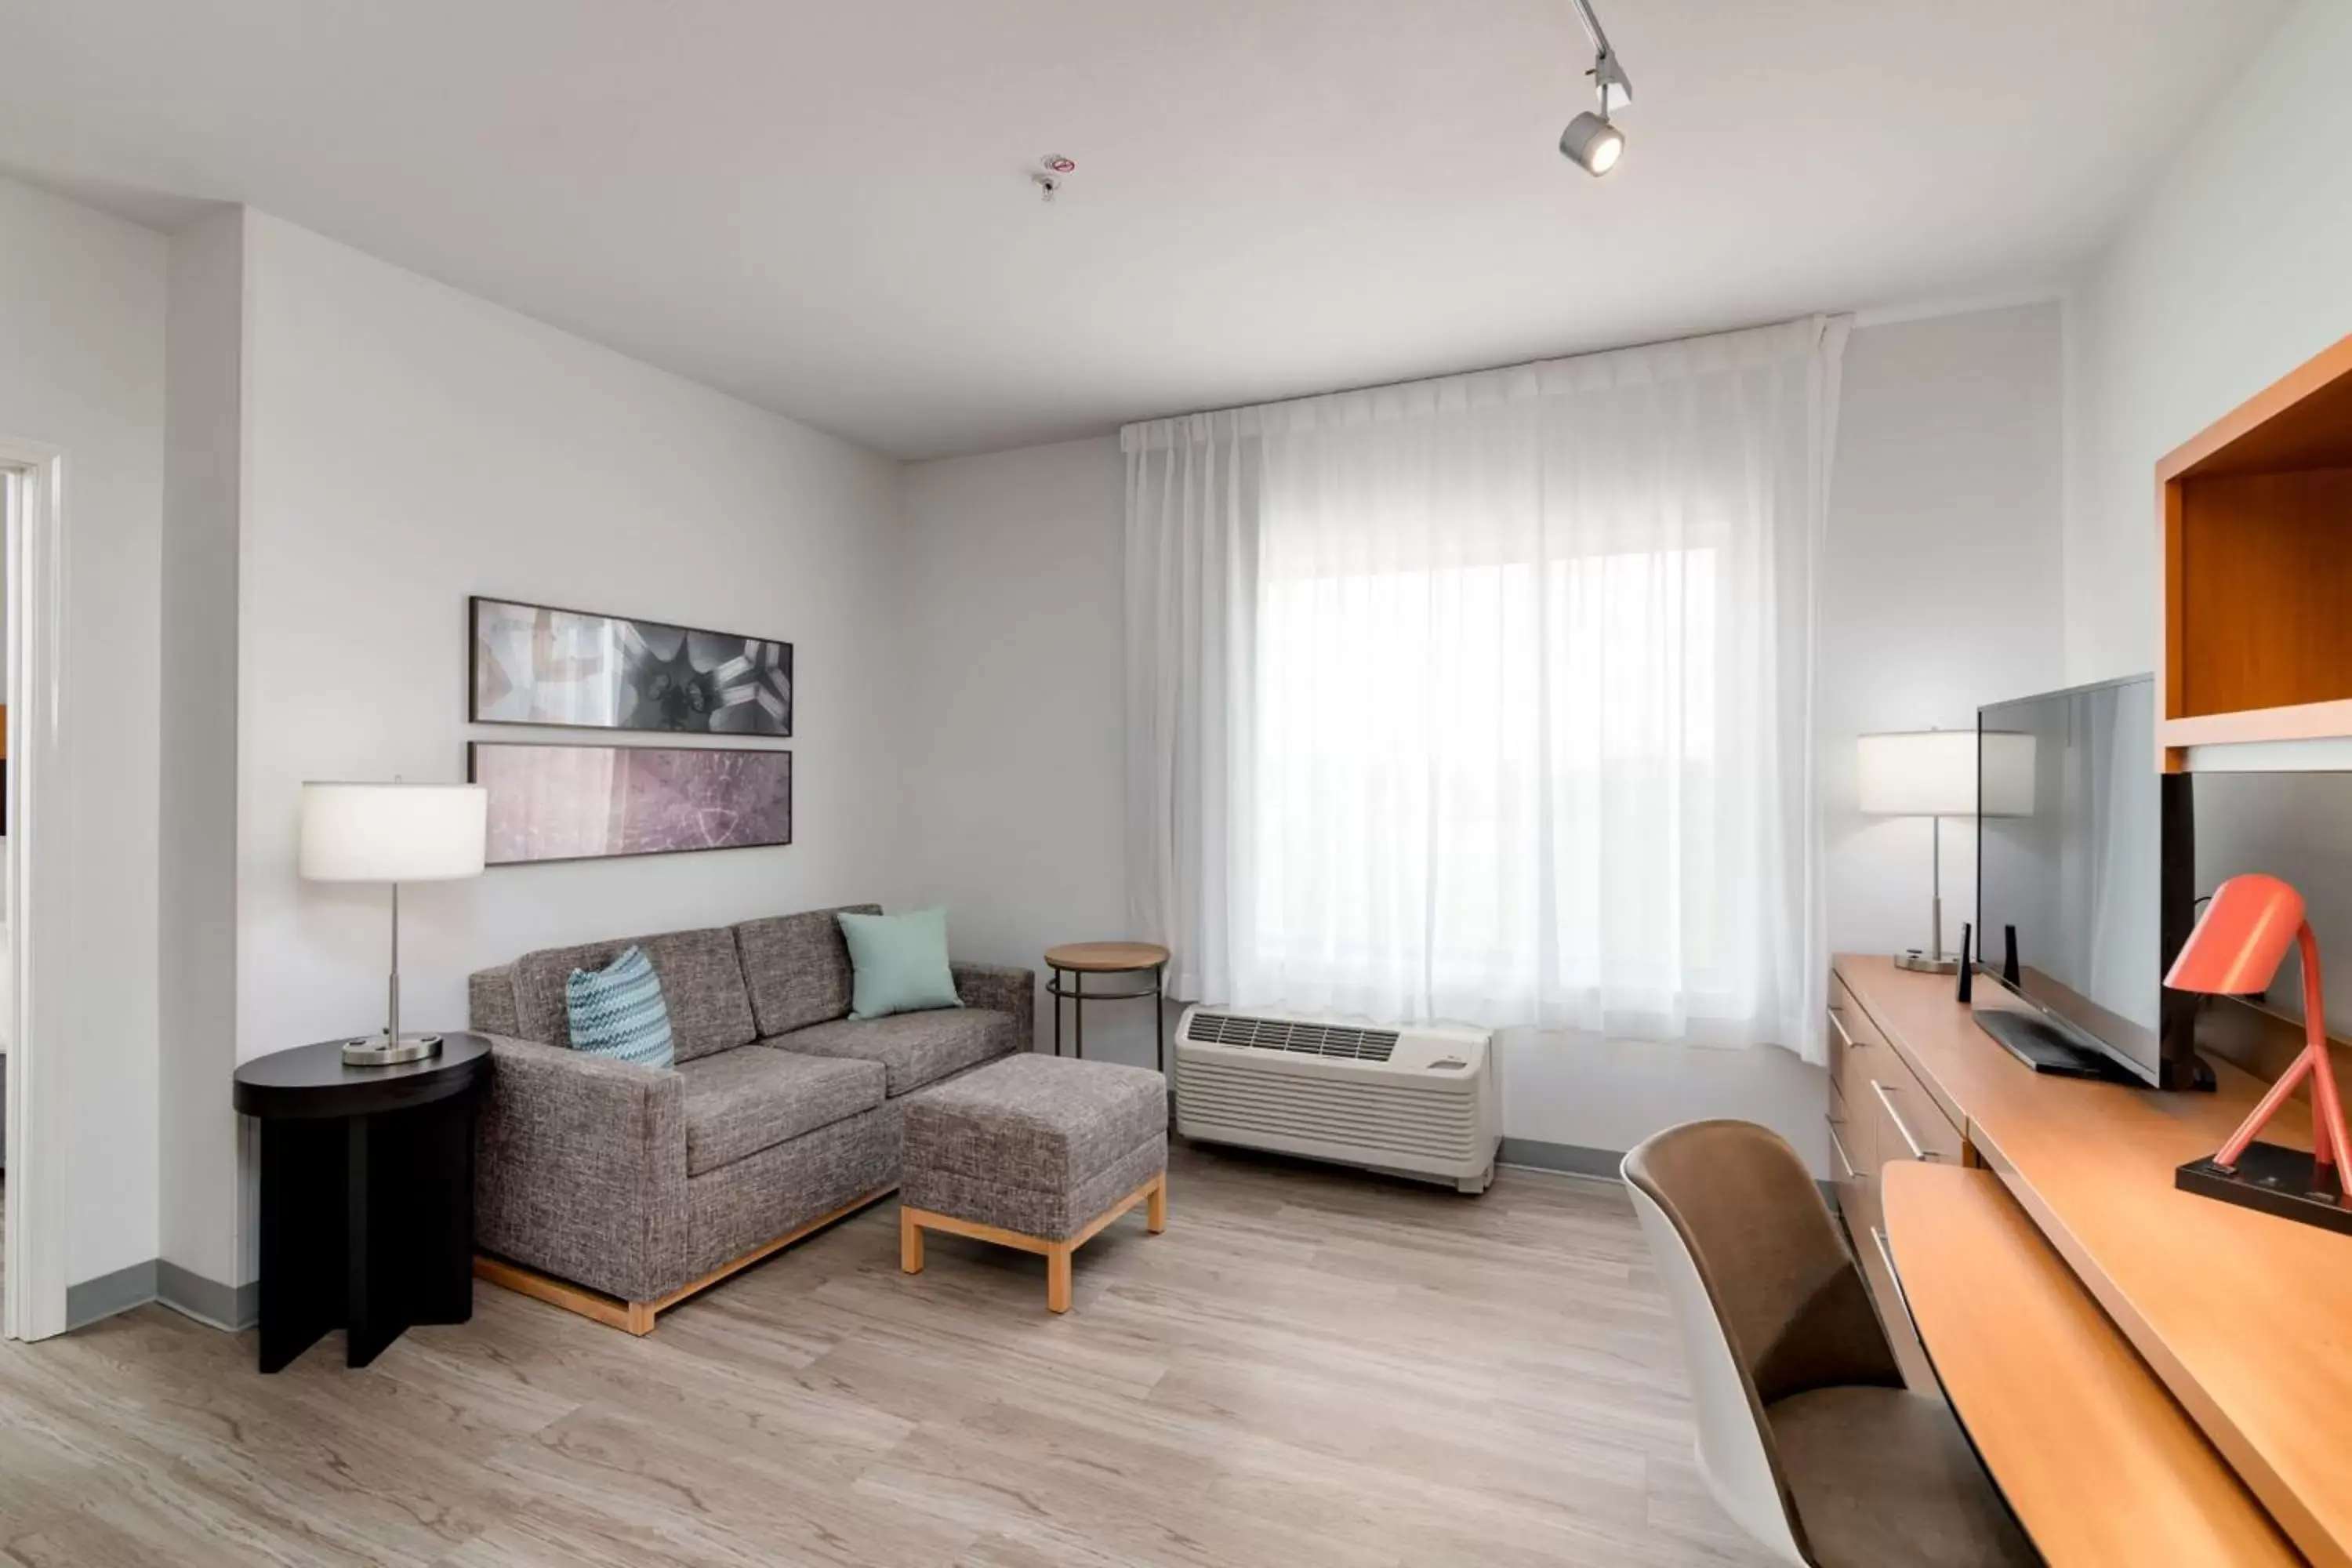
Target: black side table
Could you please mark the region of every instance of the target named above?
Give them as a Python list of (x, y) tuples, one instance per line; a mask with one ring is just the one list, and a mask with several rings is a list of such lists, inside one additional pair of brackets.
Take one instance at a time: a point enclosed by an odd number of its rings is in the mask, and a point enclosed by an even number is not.
[(492, 1068), (488, 1040), (478, 1035), (450, 1032), (436, 1058), (388, 1067), (345, 1067), (339, 1038), (247, 1061), (235, 1074), (234, 1108), (261, 1121), (259, 1371), (280, 1371), (331, 1328), (347, 1331), (347, 1366), (363, 1367), (411, 1325), (466, 1322), (472, 1308), (473, 1119)]

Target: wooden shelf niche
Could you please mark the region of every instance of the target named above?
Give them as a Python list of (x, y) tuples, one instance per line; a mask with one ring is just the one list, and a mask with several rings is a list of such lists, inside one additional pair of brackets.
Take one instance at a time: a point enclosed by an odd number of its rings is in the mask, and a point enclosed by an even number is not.
[(2352, 738), (2352, 337), (2347, 337), (2160, 460), (2158, 468), (2163, 552), (2162, 762), (2168, 770), (2183, 767), (2187, 746)]

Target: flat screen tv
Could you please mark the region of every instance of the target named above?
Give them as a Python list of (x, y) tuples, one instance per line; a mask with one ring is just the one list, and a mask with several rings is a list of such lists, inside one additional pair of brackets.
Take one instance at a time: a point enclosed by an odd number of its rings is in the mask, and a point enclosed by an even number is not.
[(2161, 979), (2192, 917), (2192, 849), (2187, 778), (2158, 771), (2154, 679), (2143, 676), (1988, 705), (1979, 712), (1979, 817), (1977, 938), (1979, 975), (1998, 983), (1977, 987), (1976, 1019), (1985, 1031), (2038, 1069), (2172, 1086), (2167, 1057), (2187, 1055), (2193, 1005), (2166, 993)]

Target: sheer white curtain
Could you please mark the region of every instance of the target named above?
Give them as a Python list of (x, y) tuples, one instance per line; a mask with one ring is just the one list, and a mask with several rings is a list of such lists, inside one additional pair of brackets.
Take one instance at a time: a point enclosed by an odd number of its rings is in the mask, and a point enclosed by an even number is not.
[(1847, 321), (1815, 319), (1771, 328), (1128, 428), (1129, 858), (1135, 921), (1175, 948), (1178, 994), (1216, 1002), (1494, 1026), (1537, 1025), (1737, 1045), (1777, 1041), (1813, 1054), (1824, 968), (1811, 751), (1815, 578)]

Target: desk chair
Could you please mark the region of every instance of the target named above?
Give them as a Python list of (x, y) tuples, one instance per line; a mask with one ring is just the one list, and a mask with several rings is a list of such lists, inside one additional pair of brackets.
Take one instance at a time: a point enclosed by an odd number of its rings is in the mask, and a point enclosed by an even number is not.
[(1698, 1464), (1712, 1493), (1737, 1523), (1782, 1562), (1802, 1568), (1979, 1568), (2038, 1563), (1944, 1401), (1907, 1392), (1863, 1279), (1802, 1160), (1770, 1130), (1733, 1120), (1676, 1126), (1644, 1142), (1625, 1157), (1621, 1170), (1658, 1267), (1683, 1346), (1696, 1407)]

